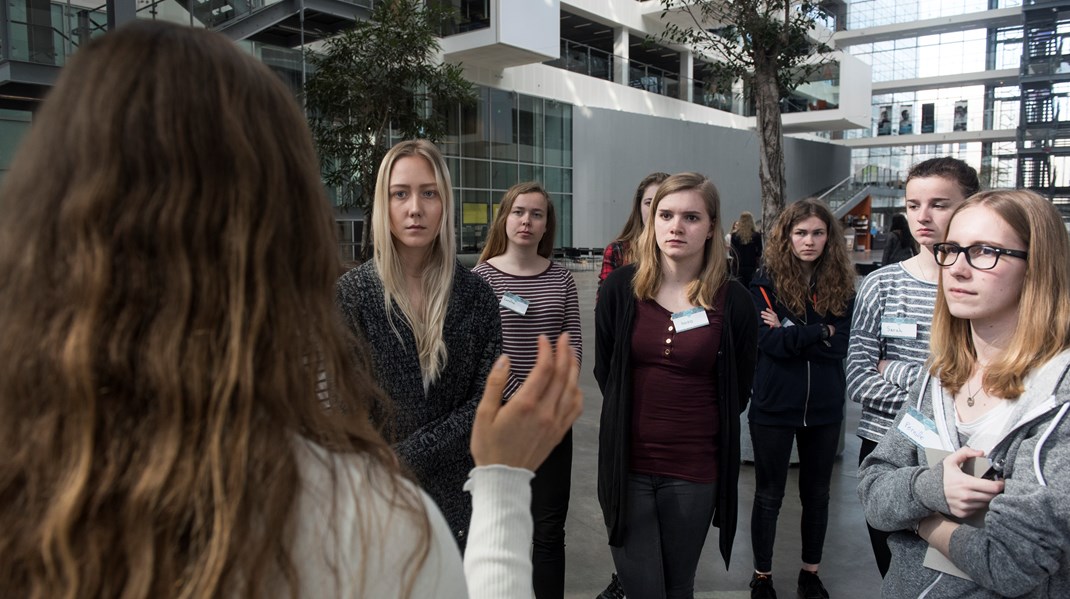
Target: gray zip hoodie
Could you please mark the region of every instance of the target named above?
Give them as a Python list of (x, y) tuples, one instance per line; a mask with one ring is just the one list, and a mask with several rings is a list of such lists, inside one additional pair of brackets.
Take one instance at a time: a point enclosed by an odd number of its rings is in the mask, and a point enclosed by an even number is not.
[[(991, 501), (983, 529), (962, 524), (950, 539), (950, 559), (974, 581), (942, 573), (922, 566), (928, 543), (913, 533), (919, 521), (934, 512), (950, 513), (943, 490), (943, 463), (928, 464), (924, 452), (896, 428), (907, 412), (905, 407), (873, 453), (861, 464), (858, 490), (868, 522), (877, 529), (894, 532), (888, 539), (893, 558), (882, 588), (883, 597), (899, 599), (985, 599), (1001, 597), (1070, 598), (1070, 414), (1070, 377), (1068, 373), (1070, 350), (1066, 350), (1026, 377), (1026, 392), (1016, 401), (1001, 438), (987, 456), (1005, 481), (1004, 491)], [(945, 444), (958, 449), (962, 445), (955, 429), (955, 413), (950, 394), (944, 394), (938, 380), (927, 376), (911, 404), (936, 423), (938, 432)]]

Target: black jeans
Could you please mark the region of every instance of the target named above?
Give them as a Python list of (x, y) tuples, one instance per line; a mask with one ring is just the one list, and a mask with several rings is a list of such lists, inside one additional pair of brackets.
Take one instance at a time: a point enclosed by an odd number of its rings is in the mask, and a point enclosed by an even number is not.
[(793, 441), (797, 440), (799, 460), (799, 496), (802, 506), (801, 525), (802, 561), (809, 564), (820, 564), (828, 519), (829, 487), (841, 429), (841, 422), (808, 427), (790, 427), (768, 426), (749, 423), (753, 445), (756, 486), (751, 522), (752, 545), (755, 571), (771, 572), (777, 521), (785, 490)]
[(717, 495), (717, 483), (697, 483), (669, 477), (632, 473), (628, 477), (623, 547), (610, 547), (614, 563), (626, 596), (630, 599), (693, 599), (694, 579), (705, 538), (710, 528)]
[(565, 527), (570, 497), (573, 443), (572, 431), (569, 430), (559, 445), (553, 449), (545, 461), (536, 471), (532, 484), (532, 500), (531, 509), (534, 525), (532, 560), (534, 593), (537, 599), (563, 599), (565, 579)]
[[(891, 533), (875, 529), (866, 522), (874, 554), (880, 574), (884, 579), (890, 567), (891, 554), (888, 542), (889, 537)], [(859, 456), (859, 467), (864, 460), (877, 446), (877, 442), (862, 438)]]

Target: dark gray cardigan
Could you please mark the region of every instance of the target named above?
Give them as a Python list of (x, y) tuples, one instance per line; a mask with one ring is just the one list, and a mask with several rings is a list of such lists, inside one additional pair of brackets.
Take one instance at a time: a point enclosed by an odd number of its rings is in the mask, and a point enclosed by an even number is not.
[(471, 515), (470, 495), (461, 489), (473, 464), (469, 446), (474, 415), (490, 370), (501, 351), (501, 325), (496, 297), (485, 281), (457, 263), (443, 331), (449, 357), (438, 381), (432, 383), (425, 397), (415, 341), (411, 329), (395, 303), (393, 312), (394, 326), (400, 334), (400, 340), (387, 321), (382, 283), (373, 262), (369, 261), (343, 275), (337, 283), (338, 303), (349, 326), (369, 344), (376, 379), (392, 400), (390, 424), (396, 453), (416, 476), (421, 486), (436, 501), (462, 548)]
[[(603, 394), (602, 412), (600, 420), (597, 491), (609, 535), (609, 545), (622, 546), (624, 513), (627, 508), (625, 491), (629, 468), (632, 408), (631, 367), (631, 339), (636, 300), (632, 287), (635, 265), (631, 264), (613, 271), (603, 283), (596, 308), (596, 332), (595, 377)], [(740, 415), (746, 407), (754, 373), (757, 350), (758, 315), (746, 289), (734, 279), (727, 284), (721, 342), (716, 361), (719, 410), (719, 435), (717, 497), (712, 524), (720, 528), (719, 547), (727, 568), (729, 563), (737, 522), (738, 500), (737, 488), (740, 466)]]

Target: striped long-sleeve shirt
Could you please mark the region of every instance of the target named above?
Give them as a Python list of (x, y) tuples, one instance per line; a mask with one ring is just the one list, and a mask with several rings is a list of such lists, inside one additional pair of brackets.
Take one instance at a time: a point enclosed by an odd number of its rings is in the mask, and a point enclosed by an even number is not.
[(481, 262), (472, 270), (488, 282), (500, 303), (505, 293), (513, 293), (529, 303), (526, 313), (522, 315), (504, 306), (499, 306), (501, 318), (503, 351), (511, 359), (511, 372), (504, 394), (506, 400), (518, 389), (534, 366), (537, 353), (536, 339), (539, 334), (546, 334), (551, 342), (555, 342), (561, 333), (568, 332), (577, 361), (582, 361), (582, 336), (577, 289), (571, 273), (560, 265), (553, 263), (542, 273), (532, 276), (517, 276), (503, 272), (486, 262)]
[[(925, 362), (929, 356), (929, 343), (937, 286), (911, 275), (899, 262), (879, 269), (867, 276), (857, 295), (848, 352), (846, 376), (847, 391), (852, 400), (862, 404), (862, 414), (857, 431), (859, 437), (879, 442), (909, 395), (910, 390), (922, 376)], [(916, 324), (916, 338), (902, 338), (882, 334), (882, 322), (890, 324), (900, 318), (909, 330), (910, 323)], [(879, 360), (889, 360), (883, 374), (877, 371)]]

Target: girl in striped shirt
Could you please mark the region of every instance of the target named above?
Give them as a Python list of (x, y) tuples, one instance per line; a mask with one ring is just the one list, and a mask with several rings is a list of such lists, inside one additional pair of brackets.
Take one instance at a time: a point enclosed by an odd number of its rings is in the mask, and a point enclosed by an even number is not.
[[(553, 342), (563, 333), (568, 332), (577, 363), (582, 359), (582, 336), (576, 286), (570, 271), (550, 261), (555, 235), (555, 212), (548, 194), (538, 182), (514, 184), (504, 195), (475, 272), (489, 283), (498, 299), (501, 318), (503, 350), (511, 359), (511, 370), (504, 394), (506, 401), (518, 389), (534, 365), (537, 336), (545, 335)], [(572, 459), (572, 435), (570, 430), (537, 471), (532, 484), (532, 514), (535, 522), (532, 557), (535, 599), (562, 599), (564, 592), (565, 555), (564, 550), (564, 527), (569, 503)]]

